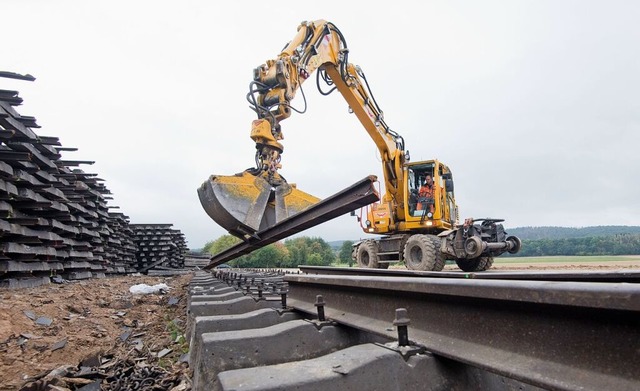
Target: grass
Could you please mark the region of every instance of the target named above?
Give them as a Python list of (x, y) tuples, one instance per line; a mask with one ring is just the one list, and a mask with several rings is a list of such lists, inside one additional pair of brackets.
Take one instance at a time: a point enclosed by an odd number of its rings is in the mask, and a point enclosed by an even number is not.
[(558, 263), (585, 262), (604, 263), (609, 262), (632, 261), (640, 261), (640, 255), (626, 255), (616, 256), (612, 255), (610, 256), (551, 256), (529, 257), (499, 257), (495, 259), (495, 263)]
[[(624, 261), (640, 262), (640, 255), (607, 255), (603, 256), (549, 256), (527, 257), (498, 257), (493, 261), (498, 264), (525, 263), (589, 263), (626, 262)], [(348, 264), (333, 263), (331, 267), (348, 267)], [(392, 264), (390, 268), (404, 268), (404, 264)], [(447, 261), (447, 264), (455, 264), (455, 261)], [(357, 266), (354, 261), (354, 267), (358, 267)]]
[[(189, 343), (186, 339), (184, 335), (183, 331), (180, 326), (176, 324), (173, 320), (170, 320), (170, 315), (165, 315), (164, 319), (166, 322), (165, 331), (169, 333), (171, 339), (174, 343), (171, 349), (181, 355), (189, 352)], [(172, 358), (172, 354), (159, 359), (158, 362), (158, 366), (164, 369), (168, 369), (172, 367), (175, 363), (175, 358)]]

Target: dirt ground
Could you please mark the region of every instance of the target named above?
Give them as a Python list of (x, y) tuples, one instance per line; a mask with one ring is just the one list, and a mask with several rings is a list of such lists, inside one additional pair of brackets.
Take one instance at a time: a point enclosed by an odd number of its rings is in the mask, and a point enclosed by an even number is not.
[[(115, 384), (126, 376), (141, 382), (147, 380), (148, 390), (162, 382), (162, 389), (178, 391), (190, 389), (190, 373), (184, 359), (189, 347), (183, 336), (186, 319), (186, 289), (192, 274), (173, 277), (125, 276), (87, 280), (22, 289), (0, 289), (0, 390), (75, 390), (92, 383), (95, 390), (99, 381), (103, 390), (116, 389)], [(166, 284), (170, 289), (146, 294), (132, 294), (128, 289), (135, 284), (145, 284), (152, 287), (158, 284)]]

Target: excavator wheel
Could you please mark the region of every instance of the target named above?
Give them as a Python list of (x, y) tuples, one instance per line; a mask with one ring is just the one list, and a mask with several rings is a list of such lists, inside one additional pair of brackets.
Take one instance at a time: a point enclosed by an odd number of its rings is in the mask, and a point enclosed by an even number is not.
[(440, 252), (439, 246), (437, 247), (431, 235), (416, 234), (410, 237), (405, 244), (403, 255), (406, 267), (411, 270), (428, 271), (441, 270), (444, 265), (444, 260)]
[(488, 270), (492, 266), (494, 259), (490, 256), (481, 257), (470, 259), (456, 259), (456, 263), (460, 269), (466, 272), (471, 272), (484, 271)]
[(364, 268), (379, 268), (378, 247), (374, 240), (366, 240), (358, 246), (356, 260), (359, 267)]
[(491, 256), (487, 256), (485, 257), (481, 257), (481, 261), (479, 265), (479, 267), (477, 271), (485, 271), (491, 268), (495, 259)]
[(436, 257), (434, 266), (433, 271), (442, 271), (446, 263), (445, 256), (440, 250), (441, 246), (441, 241), (442, 239), (436, 236), (432, 235), (428, 235), (434, 244)]

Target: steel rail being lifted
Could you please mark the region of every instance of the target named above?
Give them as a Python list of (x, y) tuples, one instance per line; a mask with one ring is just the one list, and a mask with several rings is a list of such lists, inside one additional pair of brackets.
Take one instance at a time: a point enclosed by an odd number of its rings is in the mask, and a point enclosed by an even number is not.
[(300, 311), (315, 315), (317, 310), (316, 299), (319, 294), (325, 301), (324, 313), (328, 319), (382, 336), (393, 338), (396, 332), (389, 326), (394, 310), (406, 307), (410, 319), (409, 339), (433, 353), (545, 389), (564, 390), (623, 390), (640, 389), (640, 310), (640, 285), (626, 283), (507, 280), (321, 275), (286, 275), (283, 280), (289, 283), (288, 305)]
[[(349, 187), (321, 201), (305, 210), (294, 215), (267, 229), (257, 232), (255, 237), (251, 237), (239, 244), (212, 256), (211, 261), (204, 269), (209, 269), (226, 262), (304, 230), (315, 226), (379, 200), (378, 192), (374, 189), (374, 184), (378, 179), (374, 176), (368, 176)], [(202, 191), (206, 192), (211, 188), (206, 188)]]

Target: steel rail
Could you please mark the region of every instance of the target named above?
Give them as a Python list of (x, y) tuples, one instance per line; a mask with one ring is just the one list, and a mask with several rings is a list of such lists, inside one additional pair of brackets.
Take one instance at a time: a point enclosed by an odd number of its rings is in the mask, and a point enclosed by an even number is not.
[(212, 256), (210, 263), (203, 269), (209, 269), (228, 261), (304, 230), (315, 226), (379, 200), (379, 196), (374, 186), (377, 180), (376, 176), (368, 176), (349, 187), (323, 200), (304, 211), (292, 216), (273, 226), (257, 233), (258, 238), (249, 237), (246, 241)]
[(480, 272), (446, 271), (433, 272), (429, 271), (419, 271), (400, 269), (381, 269), (316, 266), (299, 265), (297, 269), (306, 274), (329, 275), (352, 275), (375, 276), (419, 277), (428, 278), (446, 278), (479, 279), (524, 280), (600, 282), (617, 282), (640, 283), (640, 270), (631, 269), (627, 270), (595, 271), (515, 271), (505, 271), (491, 270)]
[(396, 308), (406, 308), (410, 319), (409, 340), (423, 346), (433, 353), (542, 388), (558, 390), (640, 390), (640, 286), (626, 283), (551, 282), (543, 281), (398, 277), (308, 275), (287, 275), (283, 278), (289, 285), (288, 305), (300, 311), (314, 315), (317, 295), (321, 295), (326, 303), (324, 310), (326, 317), (340, 323), (390, 338), (396, 337), (392, 324)]

